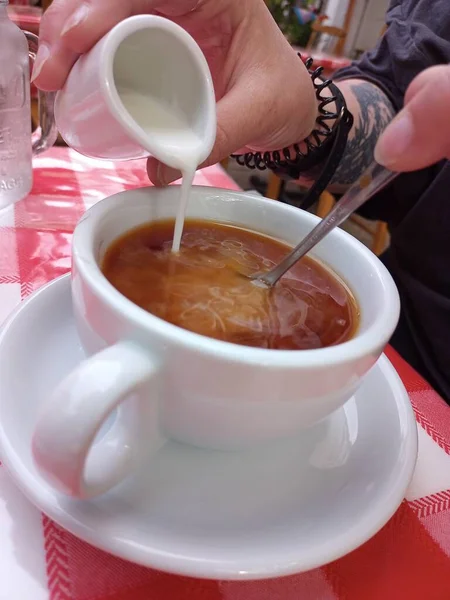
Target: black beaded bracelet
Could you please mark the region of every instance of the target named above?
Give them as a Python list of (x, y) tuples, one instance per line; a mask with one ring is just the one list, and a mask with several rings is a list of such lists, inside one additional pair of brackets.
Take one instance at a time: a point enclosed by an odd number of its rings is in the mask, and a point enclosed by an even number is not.
[[(344, 96), (339, 89), (329, 78), (325, 80), (321, 78), (323, 67), (312, 69), (313, 59), (309, 58), (303, 62), (311, 76), (319, 105), (318, 109), (319, 115), (316, 121), (316, 127), (304, 142), (305, 150), (301, 149), (298, 143), (289, 148), (272, 151), (248, 153), (241, 155), (232, 155), (239, 165), (262, 171), (268, 168), (284, 179), (298, 179), (302, 173), (314, 171), (316, 175), (315, 182), (302, 199), (301, 207), (307, 209), (316, 201), (330, 182), (343, 156), (346, 146), (349, 132), (353, 124), (353, 116), (347, 108)], [(333, 111), (328, 109), (332, 103), (335, 107)], [(324, 95), (325, 88), (329, 90), (329, 95)]]

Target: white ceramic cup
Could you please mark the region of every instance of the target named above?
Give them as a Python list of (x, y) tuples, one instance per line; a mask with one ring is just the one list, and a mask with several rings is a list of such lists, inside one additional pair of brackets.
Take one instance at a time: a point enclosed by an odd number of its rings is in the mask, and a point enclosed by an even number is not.
[[(393, 280), (381, 262), (356, 239), (339, 229), (334, 230), (314, 249), (313, 256), (323, 261), (345, 280), (353, 291), (361, 309), (360, 327), (355, 336), (345, 343), (324, 349), (289, 351), (252, 348), (219, 341), (184, 330), (148, 313), (127, 299), (106, 280), (99, 267), (106, 250), (115, 239), (131, 228), (146, 222), (174, 217), (179, 202), (179, 186), (163, 189), (150, 188), (122, 192), (95, 205), (81, 219), (74, 232), (72, 283), (73, 307), (82, 344), (90, 356), (63, 381), (42, 409), (33, 437), (33, 455), (40, 472), (59, 490), (76, 497), (87, 498), (106, 491), (119, 482), (146, 457), (161, 436), (207, 448), (234, 450), (293, 435), (322, 419), (342, 405), (352, 396), (366, 373), (374, 365), (394, 330), (399, 316), (399, 297)], [(194, 186), (188, 211), (190, 217), (237, 224), (275, 237), (293, 245), (318, 222), (316, 216), (286, 205), (243, 193)], [(114, 424), (101, 439), (97, 435), (118, 406)]]
[(157, 99), (164, 105), (176, 108), (185, 118), (202, 142), (202, 153), (199, 164), (205, 160), (212, 150), (216, 133), (215, 97), (213, 83), (207, 62), (199, 46), (185, 30), (168, 19), (152, 15), (138, 15), (124, 20), (117, 25), (75, 63), (62, 90), (56, 95), (55, 120), (60, 133), (68, 145), (84, 155), (102, 159), (133, 159), (154, 156), (167, 164), (171, 165), (170, 149), (158, 135), (158, 131), (145, 131), (127, 109), (126, 101), (122, 101), (122, 91), (132, 90)]

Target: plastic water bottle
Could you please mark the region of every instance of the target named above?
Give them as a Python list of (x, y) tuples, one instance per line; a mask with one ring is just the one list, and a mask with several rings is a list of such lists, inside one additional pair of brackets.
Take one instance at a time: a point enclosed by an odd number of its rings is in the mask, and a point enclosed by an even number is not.
[(0, 0), (0, 209), (18, 201), (27, 196), (32, 186), (32, 156), (45, 150), (54, 144), (57, 134), (53, 116), (54, 94), (40, 94), (40, 127), (31, 135), (30, 84), (30, 58), (34, 61), (39, 39), (32, 33), (24, 32), (10, 20), (7, 11), (8, 0)]

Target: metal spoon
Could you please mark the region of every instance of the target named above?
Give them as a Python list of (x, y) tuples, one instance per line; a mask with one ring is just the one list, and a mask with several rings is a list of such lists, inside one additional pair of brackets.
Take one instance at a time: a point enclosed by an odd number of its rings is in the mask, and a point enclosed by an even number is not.
[(277, 266), (265, 273), (260, 272), (247, 276), (256, 283), (260, 283), (267, 287), (273, 287), (282, 276), (297, 262), (303, 257), (332, 230), (343, 222), (355, 211), (374, 195), (395, 179), (398, 173), (394, 173), (373, 162), (356, 183), (347, 191), (330, 212)]

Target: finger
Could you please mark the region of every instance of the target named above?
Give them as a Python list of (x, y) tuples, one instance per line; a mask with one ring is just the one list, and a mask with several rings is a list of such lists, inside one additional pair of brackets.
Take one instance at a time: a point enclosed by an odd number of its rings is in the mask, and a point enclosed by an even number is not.
[(415, 96), (426, 86), (430, 84), (433, 85), (438, 79), (445, 79), (448, 75), (449, 65), (438, 65), (425, 69), (416, 76), (408, 87), (406, 92), (404, 101), (405, 105), (412, 101)]
[[(165, 165), (155, 158), (152, 157), (147, 160), (147, 171), (149, 178), (154, 185), (158, 187), (163, 187), (181, 178), (182, 174), (179, 170), (173, 169)], [(203, 163), (197, 167), (200, 169), (204, 168), (222, 160), (230, 155), (222, 155), (216, 162), (212, 156), (211, 156)], [(246, 147), (242, 147), (233, 152), (238, 155), (244, 154), (252, 151), (251, 148)]]
[(55, 43), (60, 39), (62, 30), (64, 25), (80, 4), (78, 0), (54, 0), (49, 7), (44, 13), (41, 19), (39, 31), (39, 42), (44, 43), (50, 46)]
[(64, 39), (64, 43), (79, 54), (85, 53), (111, 29), (122, 20), (135, 14), (150, 11), (155, 3), (150, 1), (141, 0), (137, 0), (125, 2), (122, 0), (89, 0), (81, 3), (66, 22), (61, 32), (61, 37)]
[(156, 11), (162, 15), (170, 17), (177, 17), (192, 11), (199, 6), (198, 0), (173, 0), (169, 2), (165, 0), (132, 0), (127, 2), (123, 0), (85, 0), (73, 13), (64, 25), (61, 31), (61, 36), (68, 47), (80, 54), (87, 52), (94, 44), (119, 22), (128, 17), (139, 14), (150, 14)]
[(119, 22), (132, 14), (132, 10), (148, 3), (143, 1), (125, 2), (118, 0), (92, 0), (80, 3), (79, 0), (55, 0), (43, 17), (41, 28), (40, 46), (33, 74), (33, 80), (40, 89), (49, 90), (61, 89), (73, 65), (81, 54), (87, 51), (108, 31)]
[(86, 0), (80, 4), (79, 0), (56, 0), (44, 14), (41, 25), (40, 50), (33, 75), (33, 79), (39, 88), (49, 90), (61, 89), (74, 63), (80, 55), (86, 52), (113, 27), (122, 20), (135, 14), (150, 13), (159, 9), (160, 13), (169, 16), (182, 14), (190, 11), (197, 6), (199, 0), (178, 0), (170, 3), (169, 7), (165, 6), (166, 0), (131, 0), (127, 2), (123, 0)]
[(78, 54), (66, 47), (61, 42), (60, 33), (66, 21), (79, 4), (78, 0), (53, 0), (53, 2), (44, 14), (41, 21), (39, 36), (39, 47), (33, 69), (32, 80), (40, 88), (46, 90), (56, 90), (60, 88), (65, 79), (65, 75), (78, 57)]
[(154, 157), (150, 157), (147, 162), (147, 173), (151, 182), (157, 187), (163, 187), (177, 180), (182, 177), (181, 172), (175, 169), (173, 169), (162, 163)]
[(450, 123), (446, 117), (450, 102), (450, 66), (440, 66), (427, 69), (413, 81), (405, 97), (405, 107), (386, 129), (379, 141), (375, 150), (375, 158), (381, 164), (395, 171), (412, 171), (427, 167), (445, 158), (450, 158)]

